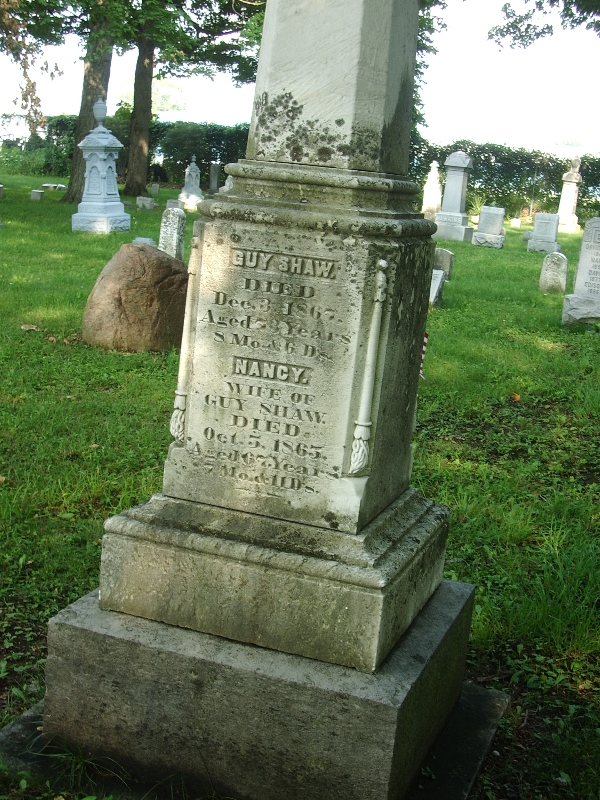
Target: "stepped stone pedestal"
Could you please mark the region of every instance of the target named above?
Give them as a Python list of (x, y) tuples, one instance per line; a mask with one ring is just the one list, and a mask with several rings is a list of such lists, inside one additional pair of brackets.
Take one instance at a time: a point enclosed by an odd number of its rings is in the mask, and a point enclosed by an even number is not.
[(459, 696), (468, 637), (473, 587), (441, 582), (448, 513), (410, 488), (416, 397), (433, 262), (435, 225), (413, 209), (418, 186), (406, 178), (418, 15), (417, 1), (359, 0), (350, 6), (343, 0), (268, 0), (247, 159), (227, 167), (227, 187), (198, 205), (203, 219), (195, 224), (178, 382), (162, 493), (106, 522), (98, 604), (92, 595), (69, 607), (51, 622), (44, 734), (159, 774), (177, 772), (198, 783), (208, 774), (221, 791), (245, 798), (332, 798), (381, 800), (403, 796)]

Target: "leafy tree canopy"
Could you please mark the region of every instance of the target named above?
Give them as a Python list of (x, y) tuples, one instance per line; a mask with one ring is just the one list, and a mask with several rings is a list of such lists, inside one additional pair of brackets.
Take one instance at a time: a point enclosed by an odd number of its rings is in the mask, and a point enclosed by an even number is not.
[(522, 0), (529, 7), (522, 12), (515, 11), (509, 2), (503, 6), (504, 24), (493, 27), (487, 36), (501, 46), (508, 40), (511, 47), (527, 47), (538, 39), (553, 33), (553, 25), (543, 21), (543, 17), (558, 10), (563, 28), (573, 28), (582, 25), (600, 35), (600, 0)]

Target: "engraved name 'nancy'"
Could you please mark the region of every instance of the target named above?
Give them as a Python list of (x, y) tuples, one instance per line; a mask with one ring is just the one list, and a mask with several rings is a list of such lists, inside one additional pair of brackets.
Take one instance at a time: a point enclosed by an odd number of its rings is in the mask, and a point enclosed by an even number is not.
[(311, 370), (308, 368), (276, 362), (253, 359), (241, 358), (233, 356), (232, 374), (237, 375), (260, 378), (266, 380), (273, 380), (301, 385), (308, 385), (310, 381), (310, 376)]
[(273, 271), (293, 275), (298, 275), (335, 280), (338, 272), (338, 265), (337, 261), (302, 256), (298, 256), (254, 250), (232, 249), (231, 254), (231, 266), (267, 271)]

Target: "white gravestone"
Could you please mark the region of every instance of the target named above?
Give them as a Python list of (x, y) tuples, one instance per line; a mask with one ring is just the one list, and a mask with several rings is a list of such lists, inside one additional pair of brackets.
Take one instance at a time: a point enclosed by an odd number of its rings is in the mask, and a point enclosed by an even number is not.
[(186, 222), (186, 214), (182, 209), (176, 208), (167, 208), (162, 215), (158, 249), (182, 261), (184, 258), (184, 253)]
[(585, 226), (573, 292), (573, 294), (565, 296), (563, 306), (562, 324), (593, 324), (600, 321), (600, 217), (595, 217), (587, 222)]
[(443, 289), (446, 278), (446, 273), (441, 269), (433, 269), (429, 298), (429, 304), (433, 306), (441, 306)]
[(505, 214), (505, 209), (500, 207), (482, 206), (480, 211), (477, 231), (474, 233), (472, 241), (473, 245), (483, 246), (497, 248), (502, 248), (504, 243), (505, 236), (503, 226)]
[(160, 188), (160, 184), (158, 183), (152, 183), (151, 186), (151, 192), (152, 196), (157, 197), (159, 193)]
[(562, 176), (563, 184), (558, 212), (559, 218), (559, 231), (569, 233), (578, 233), (581, 229), (578, 223), (578, 219), (576, 212), (579, 190), (579, 186), (582, 180), (582, 177), (579, 171), (581, 163), (580, 158), (574, 158), (571, 163), (571, 169)]
[(520, 229), (522, 225), (522, 220), (519, 218), (511, 218), (510, 223), (511, 228), (514, 229)]
[(44, 195), (44, 191), (42, 190), (31, 190), (30, 199), (32, 200), (39, 201), (43, 200)]
[(539, 281), (539, 288), (542, 292), (549, 293), (565, 293), (568, 270), (568, 260), (562, 253), (550, 253), (544, 259)]
[(174, 199), (168, 199), (166, 202), (166, 208), (169, 209), (177, 208), (182, 209), (184, 208), (184, 204), (182, 201)]
[(179, 201), (183, 203), (184, 209), (188, 211), (196, 211), (197, 205), (203, 198), (203, 194), (200, 188), (200, 170), (196, 163), (196, 156), (193, 155), (190, 165), (186, 168), (185, 175), (185, 182), (181, 192), (178, 197)]
[(437, 213), (441, 210), (442, 194), (442, 190), (438, 166), (438, 162), (434, 160), (430, 165), (430, 169), (423, 191), (423, 201), (421, 211), (426, 219), (434, 220)]
[(436, 269), (440, 269), (444, 271), (446, 276), (446, 280), (450, 280), (454, 261), (454, 253), (448, 249), (436, 247), (434, 265)]
[(438, 227), (435, 238), (471, 242), (474, 229), (468, 226), (468, 217), (465, 212), (466, 206), (466, 195), (469, 172), (472, 168), (472, 160), (464, 151), (457, 151), (449, 156), (446, 160), (447, 174), (442, 203), (441, 211), (436, 214), (435, 221)]
[(130, 231), (130, 215), (124, 212), (124, 206), (120, 199), (117, 184), (116, 165), (119, 153), (123, 146), (104, 125), (107, 108), (105, 103), (100, 97), (94, 105), (94, 115), (97, 125), (79, 144), (86, 164), (84, 192), (76, 214), (72, 215), (72, 230), (105, 234), (115, 231)]
[(388, 800), (405, 794), (460, 694), (474, 589), (442, 580), (448, 513), (410, 487), (414, 418), (434, 252), (433, 223), (413, 211), (419, 187), (408, 178), (413, 77), (418, 31), (418, 0), (268, 0), (246, 160), (227, 166), (231, 187), (200, 203), (193, 237), (179, 371), (162, 494), (105, 522), (99, 604), (86, 599), (52, 625), (43, 732), (75, 742), (88, 753), (108, 742), (110, 756), (201, 778), (207, 772), (226, 793), (258, 800), (273, 798)]
[(527, 252), (560, 252), (560, 247), (557, 238), (559, 219), (558, 214), (538, 213), (534, 215), (534, 227), (531, 236), (528, 240)]

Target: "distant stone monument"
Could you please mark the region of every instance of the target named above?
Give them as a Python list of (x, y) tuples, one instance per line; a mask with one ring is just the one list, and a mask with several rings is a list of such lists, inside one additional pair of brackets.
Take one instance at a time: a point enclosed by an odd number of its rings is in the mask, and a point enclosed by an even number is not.
[(185, 236), (186, 226), (186, 216), (184, 210), (177, 208), (168, 208), (163, 212), (161, 223), (158, 249), (167, 253), (173, 257), (183, 261), (184, 257)]
[(551, 252), (560, 252), (560, 246), (557, 240), (559, 218), (558, 214), (536, 213), (534, 217), (534, 227), (531, 236), (528, 240), (528, 251), (552, 253)]
[(442, 190), (439, 173), (438, 162), (434, 160), (430, 165), (430, 169), (423, 191), (423, 195), (422, 212), (426, 219), (435, 220), (436, 214), (441, 210), (442, 194)]
[(184, 209), (188, 211), (196, 211), (197, 205), (203, 198), (203, 194), (200, 188), (200, 170), (196, 163), (196, 156), (193, 154), (190, 165), (186, 168), (185, 175), (185, 182), (181, 192), (178, 197), (179, 201), (183, 204)]
[(468, 176), (472, 166), (472, 159), (464, 151), (457, 151), (449, 156), (446, 160), (447, 174), (442, 203), (442, 210), (436, 214), (435, 220), (438, 228), (434, 238), (471, 242), (473, 235), (474, 229), (468, 226), (468, 217), (465, 211)]
[(155, 182), (151, 184), (151, 193), (153, 197), (157, 197), (159, 193), (160, 188), (160, 184)]
[(563, 254), (554, 252), (547, 255), (544, 259), (539, 281), (539, 289), (546, 293), (565, 293), (568, 270), (568, 260)]
[(155, 201), (153, 197), (139, 196), (136, 199), (136, 203), (137, 207), (141, 209), (143, 208), (149, 210), (154, 209), (155, 205)]
[(44, 196), (44, 191), (42, 190), (31, 190), (30, 197), (30, 199), (35, 201), (39, 201), (43, 200)]
[(209, 193), (214, 194), (218, 192), (220, 187), (221, 177), (221, 163), (210, 163), (209, 186)]
[(575, 280), (573, 294), (565, 296), (563, 306), (562, 323), (568, 325), (590, 325), (600, 321), (600, 217), (596, 217), (586, 222)]
[(583, 179), (580, 173), (581, 160), (577, 157), (572, 160), (571, 165), (571, 169), (562, 176), (563, 184), (558, 212), (559, 218), (559, 231), (569, 233), (576, 233), (580, 232), (581, 228), (578, 223), (578, 219), (576, 212), (579, 190), (579, 185)]
[(105, 234), (115, 231), (130, 231), (130, 215), (124, 212), (124, 205), (120, 200), (116, 177), (116, 164), (119, 152), (123, 146), (113, 134), (104, 126), (107, 110), (106, 102), (100, 96), (93, 107), (94, 115), (97, 125), (78, 145), (81, 149), (86, 163), (85, 180), (82, 202), (78, 206), (78, 212), (72, 216), (72, 230)]
[(3, 184), (0, 184), (0, 199), (2, 199), (3, 195), (3, 191), (4, 187)]
[(282, 798), (309, 800), (387, 800), (404, 796), (461, 692), (474, 587), (442, 579), (448, 512), (411, 488), (412, 436), (434, 252), (434, 224), (413, 210), (419, 187), (408, 179), (413, 77), (418, 27), (418, 3), (393, 0), (268, 0), (246, 158), (227, 167), (231, 188), (201, 203), (194, 232), (179, 373), (162, 493), (106, 521), (99, 596), (91, 593), (50, 622), (43, 732), (93, 753), (136, 764), (139, 771), (210, 778), (216, 792), (258, 800)]
[(168, 199), (166, 202), (166, 207), (167, 209), (178, 208), (183, 209), (185, 204), (181, 201), (177, 199)]
[(486, 206), (482, 206), (479, 216), (478, 227), (477, 231), (473, 234), (472, 243), (473, 245), (497, 248), (502, 248), (504, 243), (505, 237), (503, 225), (505, 214), (505, 209), (500, 207)]

